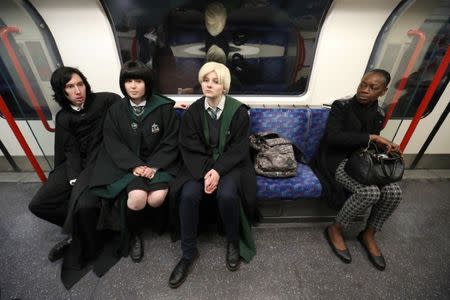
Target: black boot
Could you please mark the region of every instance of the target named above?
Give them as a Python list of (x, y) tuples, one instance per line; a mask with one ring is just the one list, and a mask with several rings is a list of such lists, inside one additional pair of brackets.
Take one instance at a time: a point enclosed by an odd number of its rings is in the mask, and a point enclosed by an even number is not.
[(226, 265), (227, 269), (231, 271), (235, 271), (239, 268), (240, 260), (239, 241), (230, 241), (232, 242), (228, 242), (227, 248), (226, 259)]
[(65, 251), (70, 245), (72, 241), (72, 237), (68, 237), (54, 245), (50, 251), (48, 255), (48, 259), (52, 262), (58, 260), (63, 257)]
[(131, 237), (130, 246), (130, 256), (133, 262), (139, 262), (142, 260), (144, 251), (143, 246), (143, 242), (141, 236), (142, 235), (134, 235)]

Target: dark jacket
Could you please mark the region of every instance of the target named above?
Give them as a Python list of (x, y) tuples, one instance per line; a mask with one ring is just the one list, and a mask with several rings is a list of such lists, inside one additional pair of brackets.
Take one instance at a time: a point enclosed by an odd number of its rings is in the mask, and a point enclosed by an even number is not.
[(322, 187), (322, 197), (326, 199), (329, 205), (334, 208), (338, 209), (342, 206), (346, 199), (343, 188), (335, 179), (335, 173), (339, 164), (353, 152), (360, 148), (368, 145), (370, 134), (380, 135), (384, 118), (384, 114), (377, 101), (368, 107), (358, 103), (355, 96), (349, 99), (345, 99), (337, 100), (333, 102), (327, 123), (325, 133), (321, 141), (318, 152), (313, 162), (313, 168), (321, 183)]
[(95, 158), (99, 146), (102, 140), (102, 131), (104, 119), (108, 108), (116, 101), (120, 100), (120, 96), (116, 94), (104, 92), (102, 93), (92, 93), (87, 97), (84, 105), (84, 109), (78, 112), (71, 109), (61, 109), (56, 116), (56, 123), (54, 161), (55, 168), (65, 163), (67, 170), (67, 179), (76, 179), (84, 168)]

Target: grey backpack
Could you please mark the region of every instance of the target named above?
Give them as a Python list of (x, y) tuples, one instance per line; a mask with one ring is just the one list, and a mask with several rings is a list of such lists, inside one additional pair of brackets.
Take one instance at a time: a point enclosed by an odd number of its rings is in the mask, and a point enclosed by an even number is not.
[(250, 141), (250, 146), (253, 150), (254, 154), (254, 167), (257, 175), (269, 177), (292, 177), (296, 175), (297, 169), (297, 164), (295, 152), (296, 149), (300, 157), (302, 155), (295, 145), (287, 139), (280, 137), (278, 134), (269, 132), (255, 133), (249, 137)]

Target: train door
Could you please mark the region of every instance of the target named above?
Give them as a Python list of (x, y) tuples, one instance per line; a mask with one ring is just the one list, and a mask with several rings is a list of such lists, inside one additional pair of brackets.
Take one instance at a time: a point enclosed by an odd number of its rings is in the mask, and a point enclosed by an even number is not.
[[(448, 104), (450, 96), (449, 81), (449, 69), (444, 57), (449, 48), (450, 30), (449, 16), (450, 4), (447, 0), (430, 0), (428, 1), (402, 1), (389, 18), (379, 36), (369, 63), (368, 69), (381, 68), (388, 70), (391, 74), (392, 78), (389, 89), (382, 104), (386, 111), (386, 125), (383, 134), (400, 144), (405, 135), (428, 90), (434, 87), (435, 91), (426, 109), (420, 116), (420, 121), (407, 145), (405, 149), (407, 165), (415, 167), (428, 168), (450, 168), (450, 139), (447, 132), (450, 128), (450, 120), (442, 115), (448, 112)], [(423, 150), (426, 154), (418, 165), (419, 156)], [(441, 66), (445, 67), (442, 72), (438, 71)]]
[[(17, 123), (26, 140), (35, 155), (42, 158), (41, 166), (46, 169), (50, 169), (52, 161), (48, 156), (53, 154), (53, 144), (54, 118), (59, 106), (52, 100), (52, 93), (50, 83), (50, 77), (54, 69), (62, 64), (53, 39), (45, 23), (28, 1), (1, 0), (0, 5), (0, 95)], [(15, 163), (23, 168), (29, 169), (27, 160), (3, 114), (0, 120), (1, 139), (3, 158), (1, 167), (2, 171), (10, 169), (4, 159), (10, 154), (9, 162), (11, 166)], [(16, 160), (13, 163), (10, 159)]]

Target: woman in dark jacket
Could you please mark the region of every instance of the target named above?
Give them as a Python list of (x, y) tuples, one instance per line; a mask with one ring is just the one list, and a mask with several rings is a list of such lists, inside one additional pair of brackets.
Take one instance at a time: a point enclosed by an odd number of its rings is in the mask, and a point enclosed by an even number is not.
[[(354, 218), (370, 208), (370, 215), (365, 229), (358, 234), (358, 239), (365, 249), (372, 264), (380, 270), (384, 270), (386, 263), (375, 241), (375, 233), (381, 230), (383, 224), (393, 212), (400, 202), (402, 193), (400, 187), (394, 183), (383, 186), (371, 185), (367, 186), (362, 184), (347, 174), (344, 168), (350, 154), (361, 147), (366, 147), (370, 141), (375, 142), (390, 151), (400, 152), (399, 146), (379, 135), (383, 124), (384, 114), (378, 105), (378, 98), (386, 92), (390, 77), (389, 73), (384, 70), (375, 69), (364, 75), (357, 89), (357, 93), (353, 98), (345, 100), (338, 100), (333, 103), (330, 113), (324, 138), (322, 142), (317, 160), (319, 170), (318, 174), (323, 185), (325, 197), (329, 200), (331, 205), (340, 209), (334, 224), (326, 228), (325, 235), (335, 254), (346, 263), (351, 263), (351, 257), (342, 234), (342, 229), (347, 227)], [(352, 193), (346, 200), (344, 189)]]
[(183, 256), (172, 272), (169, 281), (170, 287), (175, 288), (182, 284), (186, 278), (190, 267), (198, 255), (196, 243), (199, 218), (199, 208), (201, 202), (211, 203), (216, 201), (226, 234), (227, 242), (226, 267), (231, 271), (236, 271), (239, 265), (240, 256), (249, 261), (255, 253), (254, 246), (246, 216), (253, 218), (255, 206), (256, 182), (254, 170), (250, 159), (248, 138), (249, 132), (249, 126), (248, 107), (235, 99), (226, 95), (230, 86), (230, 72), (225, 65), (214, 62), (208, 62), (200, 69), (198, 78), (201, 85), (204, 96), (192, 104), (183, 116), (179, 137), (179, 145), (183, 160), (183, 165), (173, 185), (173, 220), (177, 220), (179, 215), (181, 234), (181, 245)]

